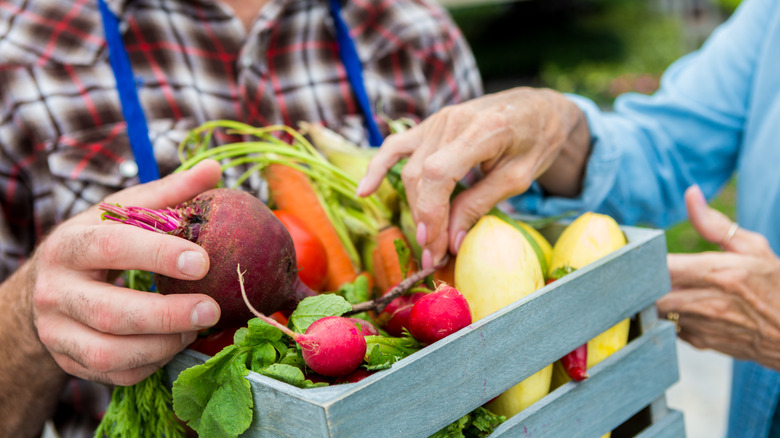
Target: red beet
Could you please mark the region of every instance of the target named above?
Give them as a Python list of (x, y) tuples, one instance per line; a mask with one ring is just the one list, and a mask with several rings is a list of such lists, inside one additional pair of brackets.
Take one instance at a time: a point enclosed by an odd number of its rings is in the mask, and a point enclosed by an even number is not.
[(472, 320), (468, 303), (461, 293), (456, 288), (445, 285), (419, 299), (412, 308), (409, 317), (409, 330), (414, 338), (422, 344), (427, 345), (437, 341), (469, 325)]
[(409, 328), (409, 316), (413, 306), (418, 300), (427, 294), (423, 292), (416, 292), (410, 294), (402, 295), (391, 301), (379, 314), (377, 319), (384, 330), (390, 335), (395, 337), (399, 337), (403, 336), (403, 328)]
[(101, 203), (101, 208), (107, 212), (104, 217), (185, 238), (202, 246), (209, 253), (210, 269), (201, 280), (181, 280), (157, 274), (155, 281), (159, 291), (164, 294), (179, 293), (204, 293), (213, 297), (221, 307), (221, 318), (216, 327), (243, 326), (253, 315), (242, 300), (236, 268), (240, 264), (245, 272), (248, 298), (255, 308), (266, 314), (272, 314), (277, 311), (294, 309), (299, 301), (316, 293), (302, 283), (297, 274), (296, 256), (293, 241), (283, 225), (263, 202), (249, 193), (237, 189), (220, 188), (207, 191), (173, 209), (156, 211), (134, 207), (124, 208)]

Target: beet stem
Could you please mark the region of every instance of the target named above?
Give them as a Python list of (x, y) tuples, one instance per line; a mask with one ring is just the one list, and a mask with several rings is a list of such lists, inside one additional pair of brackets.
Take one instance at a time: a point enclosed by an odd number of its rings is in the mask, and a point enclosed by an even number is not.
[(243, 299), (250, 311), (257, 317), (269, 324), (277, 328), (295, 340), (298, 335), (288, 328), (275, 320), (267, 316), (255, 309), (249, 301), (248, 297), (245, 290), (243, 278), (243, 273), (240, 269), (240, 265), (237, 265), (237, 270), (239, 281), (239, 283)]
[(417, 283), (426, 277), (433, 274), (439, 269), (446, 265), (450, 255), (447, 254), (437, 265), (418, 271), (403, 280), (381, 297), (376, 299), (353, 305), (352, 310), (345, 313), (344, 316), (350, 315), (370, 310), (376, 310), (377, 313), (381, 312), (392, 300), (407, 292)]
[(116, 221), (122, 223), (161, 233), (170, 233), (177, 230), (181, 225), (182, 216), (178, 210), (169, 208), (162, 210), (154, 210), (141, 207), (122, 207), (116, 204), (100, 203), (98, 208), (105, 212), (102, 216), (103, 219)]

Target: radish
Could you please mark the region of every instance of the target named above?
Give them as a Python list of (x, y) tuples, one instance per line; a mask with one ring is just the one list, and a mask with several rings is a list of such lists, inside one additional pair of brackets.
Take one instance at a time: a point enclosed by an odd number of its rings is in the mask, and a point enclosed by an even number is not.
[(179, 236), (202, 246), (209, 254), (210, 267), (208, 272), (201, 280), (182, 280), (156, 274), (155, 281), (158, 289), (162, 294), (181, 293), (205, 293), (214, 298), (221, 308), (221, 317), (216, 327), (242, 326), (253, 316), (243, 302), (235, 270), (239, 263), (249, 267), (246, 281), (251, 285), (246, 292), (254, 306), (269, 315), (282, 310), (293, 310), (299, 301), (316, 293), (302, 283), (298, 276), (294, 245), (289, 233), (268, 207), (257, 197), (238, 189), (216, 188), (205, 192), (173, 209), (153, 210), (137, 207), (124, 207), (102, 203), (103, 217), (150, 230)]
[(244, 302), (251, 312), (256, 316), (291, 337), (301, 348), (304, 361), (309, 368), (316, 373), (328, 377), (342, 377), (350, 374), (358, 368), (363, 361), (367, 348), (367, 344), (360, 324), (351, 318), (338, 316), (331, 316), (320, 318), (309, 325), (304, 334), (296, 333), (278, 322), (255, 309), (250, 302), (244, 288), (243, 273), (238, 266), (238, 280)]
[(380, 331), (374, 324), (369, 321), (360, 318), (348, 317), (347, 319), (356, 324), (360, 326), (361, 332), (364, 336), (376, 336), (381, 335)]
[(381, 327), (389, 334), (395, 337), (399, 337), (403, 336), (403, 328), (409, 329), (409, 316), (413, 306), (416, 302), (427, 294), (423, 292), (414, 292), (414, 293), (402, 295), (392, 300), (380, 313), (377, 318)]
[(427, 294), (419, 299), (412, 308), (409, 317), (409, 330), (414, 338), (424, 345), (429, 345), (469, 325), (472, 321), (468, 303), (461, 293), (453, 287), (446, 285), (441, 285), (434, 292)]

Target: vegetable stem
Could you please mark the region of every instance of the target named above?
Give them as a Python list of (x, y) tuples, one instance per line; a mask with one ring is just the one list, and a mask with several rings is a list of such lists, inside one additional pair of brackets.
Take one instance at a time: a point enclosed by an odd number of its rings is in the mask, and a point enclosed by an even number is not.
[(450, 255), (446, 255), (437, 265), (422, 269), (412, 274), (400, 282), (381, 297), (376, 299), (353, 305), (352, 310), (345, 313), (345, 315), (349, 315), (375, 309), (377, 313), (381, 312), (391, 301), (409, 290), (417, 283), (446, 265)]

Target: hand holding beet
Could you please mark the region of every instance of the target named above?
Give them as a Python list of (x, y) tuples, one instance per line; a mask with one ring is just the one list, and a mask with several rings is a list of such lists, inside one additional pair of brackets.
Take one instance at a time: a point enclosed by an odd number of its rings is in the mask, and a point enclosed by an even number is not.
[[(180, 238), (153, 233), (130, 227), (107, 226), (101, 223), (97, 210), (93, 208), (62, 223), (41, 245), (30, 262), (28, 280), (24, 290), (31, 298), (31, 316), (40, 339), (57, 363), (65, 372), (82, 378), (123, 385), (136, 383), (155, 371), (195, 338), (197, 330), (214, 324), (219, 317), (219, 310), (214, 300), (201, 294), (165, 296), (121, 288), (108, 283), (111, 270), (136, 269), (157, 272), (181, 279), (198, 279), (205, 273), (209, 262), (205, 251), (197, 245)], [(128, 188), (109, 197), (107, 201), (139, 205), (156, 209), (178, 204), (216, 185), (220, 176), (219, 165), (209, 160), (191, 171), (175, 174), (155, 182)]]

